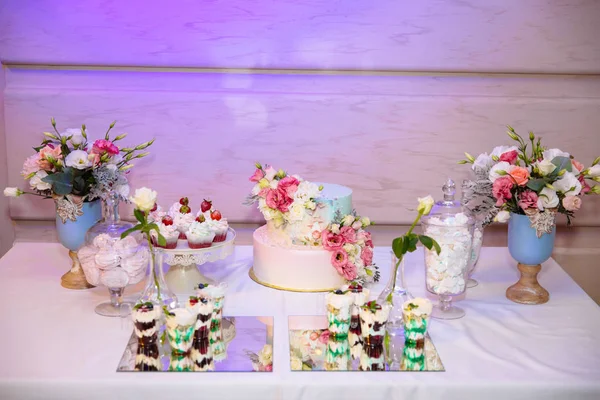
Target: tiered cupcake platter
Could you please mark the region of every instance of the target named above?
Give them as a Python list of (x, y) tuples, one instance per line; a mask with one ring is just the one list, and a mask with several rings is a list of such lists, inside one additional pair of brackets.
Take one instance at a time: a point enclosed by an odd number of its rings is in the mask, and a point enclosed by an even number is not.
[(171, 249), (159, 248), (162, 258), (162, 262), (169, 265), (169, 269), (165, 276), (167, 284), (172, 291), (177, 294), (192, 294), (199, 283), (205, 283), (214, 284), (215, 282), (203, 274), (198, 267), (205, 264), (222, 260), (232, 255), (234, 251), (234, 245), (236, 234), (232, 228), (228, 228), (227, 236), (224, 242), (213, 242), (210, 247), (196, 249), (190, 248), (186, 240), (179, 240), (176, 249)]

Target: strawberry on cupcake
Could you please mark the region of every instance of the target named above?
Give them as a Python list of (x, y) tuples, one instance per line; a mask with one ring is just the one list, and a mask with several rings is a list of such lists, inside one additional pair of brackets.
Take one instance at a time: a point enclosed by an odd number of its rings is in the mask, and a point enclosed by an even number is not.
[(183, 197), (177, 202), (172, 205), (169, 211), (169, 215), (173, 218), (175, 226), (176, 226), (179, 232), (179, 239), (186, 239), (185, 233), (189, 228), (195, 218), (191, 212), (191, 208), (189, 206), (189, 201), (187, 197)]
[(189, 247), (193, 249), (203, 248), (210, 247), (213, 241), (215, 234), (206, 222), (206, 220), (203, 215), (199, 215), (196, 219), (189, 227), (185, 234), (187, 238)]
[(216, 242), (222, 242), (226, 240), (228, 229), (228, 224), (227, 219), (223, 218), (219, 210), (211, 210), (208, 218), (206, 222), (210, 228), (215, 234), (213, 241)]
[[(163, 248), (171, 249), (175, 249), (177, 245), (178, 238), (180, 233), (175, 225), (172, 217), (168, 215), (164, 215), (161, 220), (155, 222), (159, 229), (160, 234), (165, 238), (167, 244)], [(154, 245), (158, 247), (163, 247), (158, 245), (158, 243), (156, 231), (153, 230), (151, 233), (152, 240)]]

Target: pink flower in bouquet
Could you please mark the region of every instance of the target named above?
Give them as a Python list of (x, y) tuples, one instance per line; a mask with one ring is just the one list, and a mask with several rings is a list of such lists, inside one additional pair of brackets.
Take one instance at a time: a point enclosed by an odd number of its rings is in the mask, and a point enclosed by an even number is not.
[(580, 173), (584, 170), (584, 165), (581, 163), (573, 159), (571, 161), (573, 167)]
[(313, 331), (310, 335), (310, 340), (313, 341), (317, 340), (319, 338), (319, 334), (317, 332)]
[(373, 245), (371, 234), (370, 232), (364, 231), (365, 239), (365, 243), (367, 247), (371, 247), (371, 248), (375, 247)]
[(364, 249), (363, 247), (361, 254), (361, 258), (365, 266), (368, 266), (372, 264), (373, 260), (373, 251), (371, 247), (365, 247)]
[(272, 181), (277, 173), (277, 171), (271, 166), (267, 166), (266, 171), (265, 177), (268, 181)]
[(41, 149), (39, 153), (38, 166), (42, 169), (48, 171), (52, 170), (54, 168), (53, 164), (49, 161), (50, 159), (57, 160), (62, 159), (62, 153), (60, 147), (56, 147), (52, 144), (48, 144), (43, 148)]
[(344, 249), (340, 248), (341, 249), (334, 250), (331, 256), (331, 260), (332, 264), (340, 274), (343, 274), (343, 266), (345, 266), (348, 262), (348, 255), (346, 251)]
[(518, 157), (518, 153), (516, 150), (512, 150), (504, 153), (500, 155), (499, 160), (500, 161), (504, 161), (513, 164), (515, 163)]
[[(332, 251), (337, 251), (341, 249), (345, 243), (343, 236), (335, 234), (327, 229), (322, 231), (321, 236), (322, 240), (322, 244), (325, 250)], [(346, 256), (347, 259), (347, 253)]]
[(295, 177), (289, 176), (285, 177), (279, 181), (278, 186), (278, 190), (284, 192), (289, 198), (293, 197), (296, 192), (298, 188), (299, 182)]
[(362, 222), (360, 221), (356, 221), (352, 224), (352, 228), (355, 230), (357, 230), (361, 228), (362, 226)]
[(518, 205), (524, 210), (528, 209), (529, 208), (536, 208), (537, 206), (538, 199), (538, 195), (534, 192), (530, 190), (527, 190), (522, 193), (519, 197)]
[(506, 176), (502, 176), (496, 180), (493, 184), (493, 189), (492, 187), (493, 194), (497, 201), (495, 206), (502, 206), (508, 199), (512, 198), (511, 190), (513, 187), (513, 181), (511, 177)]
[(22, 171), (21, 173), (23, 177), (27, 177), (35, 173), (40, 170), (39, 159), (39, 153), (36, 153), (25, 160)]
[(338, 268), (338, 271), (346, 280), (351, 281), (356, 279), (358, 275), (357, 269), (356, 265), (350, 262), (348, 262), (341, 266), (341, 272)]
[(527, 184), (530, 175), (528, 170), (526, 168), (520, 167), (519, 168), (518, 166), (513, 168), (508, 172), (509, 176), (513, 178), (515, 182), (518, 186), (524, 186)]
[(252, 182), (259, 182), (265, 176), (264, 172), (260, 169), (257, 168), (254, 173), (249, 179)]
[(273, 209), (276, 209), (282, 212), (286, 212), (289, 210), (289, 206), (293, 203), (293, 199), (287, 197), (284, 192), (282, 192), (276, 189), (269, 189), (266, 194), (266, 198), (265, 198), (267, 206)]
[(330, 331), (327, 329), (321, 333), (321, 334), (318, 339), (322, 344), (327, 344), (329, 340), (330, 335)]
[(581, 193), (584, 194), (590, 192), (591, 188), (589, 184), (585, 181), (585, 179), (583, 175), (579, 175), (578, 178), (578, 179), (582, 186)]
[(93, 143), (92, 152), (93, 153), (100, 154), (107, 153), (111, 155), (116, 155), (120, 152), (119, 151), (118, 147), (111, 142), (111, 141), (103, 139), (98, 139)]
[(92, 163), (95, 167), (96, 166), (100, 163), (100, 154), (92, 152), (88, 155), (88, 160), (92, 161)]
[(576, 196), (566, 196), (562, 201), (563, 207), (568, 211), (577, 211), (580, 209), (582, 201), (580, 197)]
[(353, 244), (356, 243), (357, 239), (356, 231), (351, 227), (349, 226), (345, 226), (340, 229), (340, 235), (344, 238), (344, 242)]
[(272, 372), (273, 368), (273, 365), (271, 364), (269, 364), (265, 366), (264, 369), (267, 372)]

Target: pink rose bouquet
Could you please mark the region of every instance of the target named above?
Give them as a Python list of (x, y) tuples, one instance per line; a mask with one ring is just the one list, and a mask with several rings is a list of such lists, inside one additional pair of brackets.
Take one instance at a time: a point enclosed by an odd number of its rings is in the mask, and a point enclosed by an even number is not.
[[(528, 140), (524, 139), (509, 125), (508, 136), (516, 142), (516, 146), (498, 146), (490, 154), (486, 153), (481, 154), (476, 158), (465, 152), (467, 158), (459, 162), (463, 164), (470, 163), (476, 176), (475, 180), (466, 182), (463, 188), (466, 207), (475, 214), (484, 213), (484, 224), (491, 223), (495, 218), (500, 220), (500, 213), (512, 213), (526, 215), (533, 221), (543, 221), (535, 225), (548, 227), (554, 224), (555, 214), (560, 213), (566, 215), (568, 224), (576, 211), (581, 207), (583, 194), (600, 194), (600, 186), (594, 184), (600, 180), (600, 157), (596, 158), (588, 168), (570, 154), (557, 148), (549, 149), (541, 145), (541, 139), (530, 132)], [(537, 231), (540, 236), (545, 232)]]

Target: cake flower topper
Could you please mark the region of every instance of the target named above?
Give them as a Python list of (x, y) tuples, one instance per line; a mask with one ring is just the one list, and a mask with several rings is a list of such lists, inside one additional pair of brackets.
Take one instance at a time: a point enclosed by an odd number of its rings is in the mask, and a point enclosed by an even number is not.
[(149, 152), (140, 152), (153, 144), (154, 139), (131, 148), (120, 147), (115, 143), (125, 138), (127, 134), (121, 134), (111, 139), (110, 133), (117, 121), (111, 123), (103, 139), (89, 143), (85, 124), (79, 129), (67, 129), (62, 134), (58, 131), (54, 117), (50, 121), (55, 132), (44, 132), (44, 138), (40, 146), (33, 149), (37, 152), (26, 159), (21, 174), (29, 184), (32, 191), (26, 191), (13, 187), (4, 189), (4, 196), (17, 197), (26, 194), (55, 199), (57, 206), (57, 213), (64, 223), (68, 220), (74, 221), (83, 214), (82, 208), (83, 202), (105, 197), (109, 192), (114, 191), (120, 200), (127, 201), (129, 189), (126, 173), (133, 165), (130, 161), (148, 156)]
[(462, 164), (471, 164), (476, 177), (475, 181), (467, 182), (465, 202), (467, 207), (476, 214), (484, 214), (484, 225), (491, 223), (495, 219), (502, 222), (508, 220), (510, 213), (525, 215), (529, 217), (532, 227), (536, 229), (538, 237), (551, 232), (554, 225), (556, 212), (566, 215), (568, 224), (576, 211), (581, 207), (583, 194), (600, 194), (600, 186), (590, 183), (600, 181), (600, 157), (596, 158), (588, 169), (568, 153), (556, 148), (548, 149), (541, 145), (541, 138), (536, 138), (533, 132), (529, 132), (529, 144), (509, 125), (507, 135), (518, 144), (514, 146), (497, 146), (490, 154), (486, 153), (481, 154), (476, 158), (465, 152), (466, 159), (458, 162)]
[[(428, 236), (413, 233), (414, 229), (420, 220), (422, 216), (427, 215), (431, 212), (434, 202), (433, 198), (429, 195), (423, 198), (418, 198), (419, 204), (417, 210), (418, 214), (406, 234), (400, 237), (395, 238), (392, 243), (392, 249), (397, 259), (396, 265), (394, 266), (393, 277), (393, 282), (397, 281), (396, 280), (398, 269), (402, 261), (405, 254), (415, 251), (418, 243), (421, 242), (426, 248), (430, 250), (434, 249), (438, 255), (441, 251), (439, 244), (432, 238)], [(393, 303), (393, 291), (387, 297), (386, 301), (391, 304)]]

